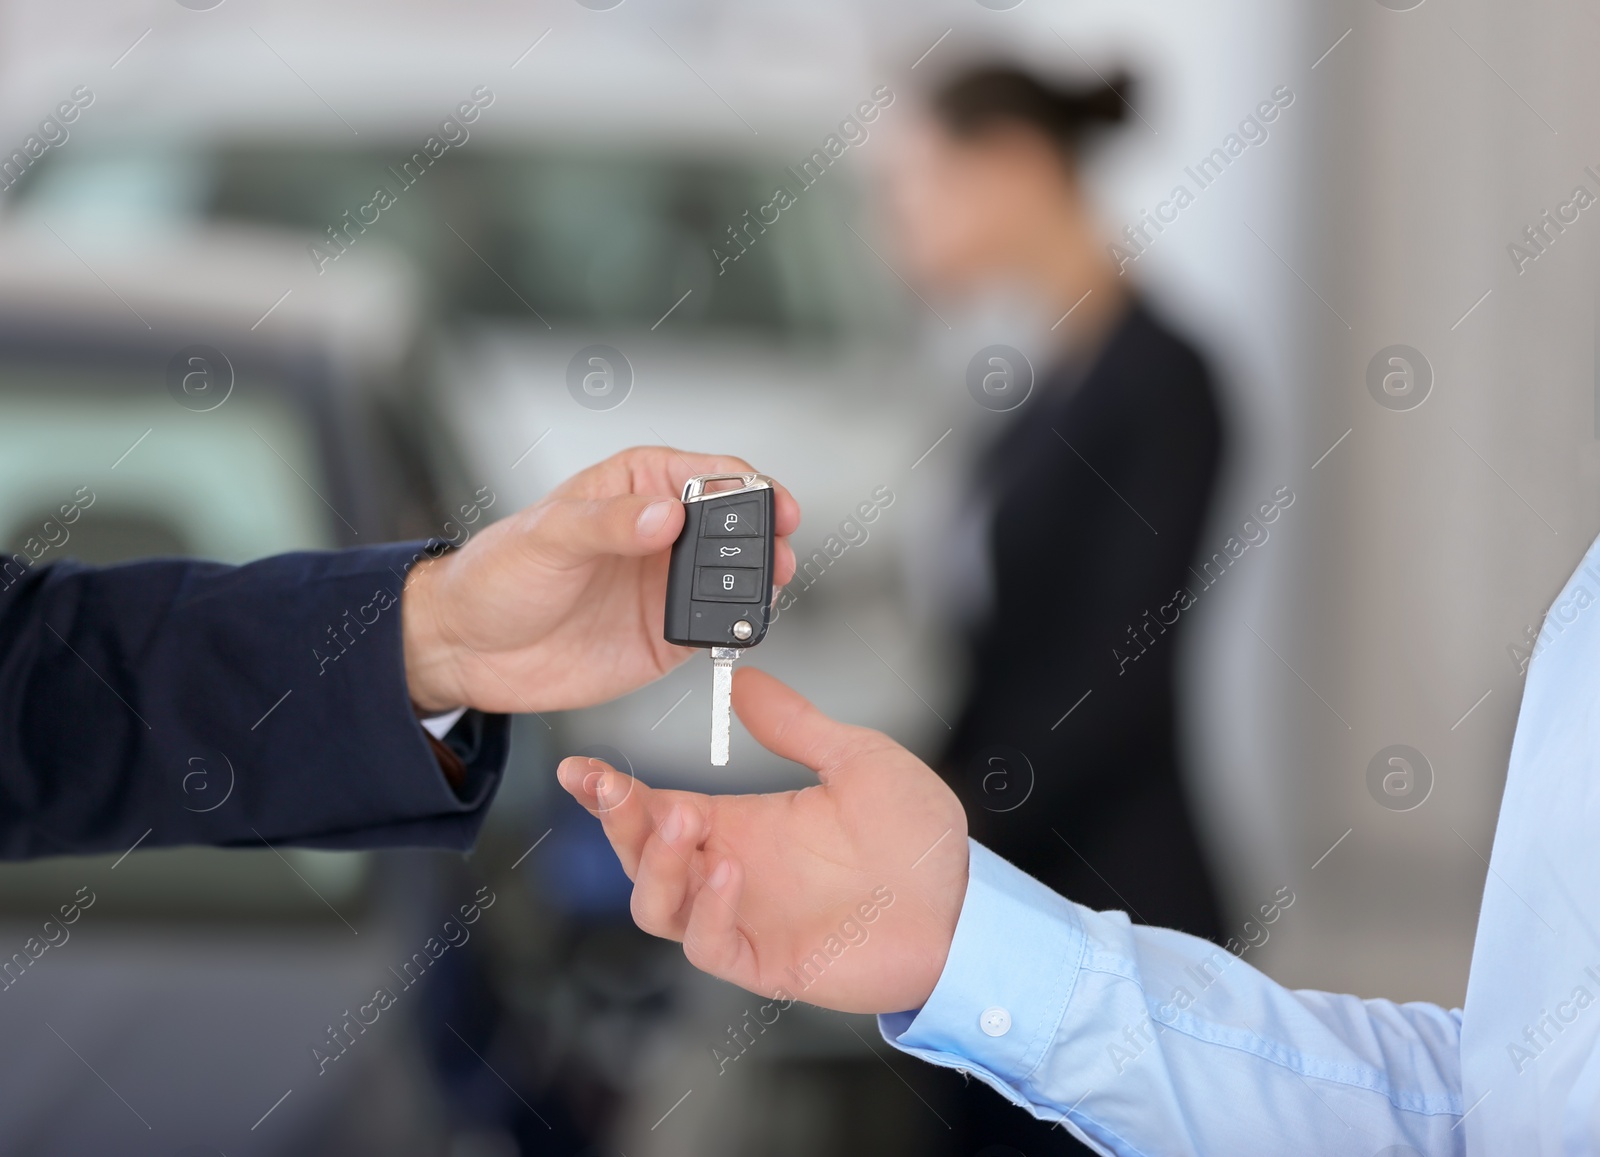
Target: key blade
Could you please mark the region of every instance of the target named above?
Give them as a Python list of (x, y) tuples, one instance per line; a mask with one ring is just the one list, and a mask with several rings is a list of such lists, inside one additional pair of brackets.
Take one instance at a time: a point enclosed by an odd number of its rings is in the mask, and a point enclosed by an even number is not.
[(715, 647), (711, 649), (713, 675), (711, 726), (711, 762), (713, 766), (727, 766), (730, 757), (731, 695), (733, 664), (740, 654), (739, 648)]

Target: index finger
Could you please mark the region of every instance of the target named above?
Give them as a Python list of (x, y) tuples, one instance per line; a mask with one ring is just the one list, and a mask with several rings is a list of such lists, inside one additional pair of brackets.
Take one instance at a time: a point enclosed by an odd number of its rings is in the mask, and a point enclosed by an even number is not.
[(653, 789), (599, 759), (587, 757), (568, 757), (557, 768), (558, 782), (600, 822), (629, 879), (637, 879), (640, 863), (652, 835), (656, 835), (675, 807), (686, 809), (684, 815), (694, 814), (689, 826), (701, 842), (708, 828), (709, 798), (701, 793)]
[(582, 757), (569, 757), (561, 762), (557, 770), (558, 781), (575, 799), (600, 821), (629, 879), (634, 879), (643, 848), (653, 829), (650, 816), (651, 788), (598, 759)]

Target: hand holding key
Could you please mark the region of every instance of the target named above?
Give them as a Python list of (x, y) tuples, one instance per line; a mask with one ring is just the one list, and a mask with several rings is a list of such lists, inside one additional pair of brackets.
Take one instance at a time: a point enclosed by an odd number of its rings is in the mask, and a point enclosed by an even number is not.
[[(497, 712), (547, 711), (587, 706), (615, 698), (665, 674), (694, 653), (664, 640), (661, 629), (670, 548), (685, 520), (679, 495), (692, 475), (752, 471), (743, 460), (651, 447), (627, 450), (576, 475), (533, 506), (489, 526), (456, 551), (415, 566), (401, 601), (405, 660), (411, 699), (424, 710), (441, 711), (464, 705)], [(770, 532), (775, 534), (770, 581), (786, 583), (794, 571), (794, 555), (783, 538), (799, 526), (799, 507), (786, 490), (773, 487)]]

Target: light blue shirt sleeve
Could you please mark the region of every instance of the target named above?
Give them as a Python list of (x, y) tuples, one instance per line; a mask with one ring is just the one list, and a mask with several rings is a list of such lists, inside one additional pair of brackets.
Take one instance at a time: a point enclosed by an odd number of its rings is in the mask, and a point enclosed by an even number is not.
[(968, 889), (945, 970), (923, 1009), (879, 1018), (888, 1042), (930, 1062), (969, 1071), (1036, 1115), (1053, 1121), (1103, 1153), (1148, 1155), (1338, 1154), (1353, 1157), (1600, 1157), (1600, 977), (1600, 672), (1600, 546), (1598, 539), (1549, 610), (1531, 656), (1480, 916), (1464, 1012), (1283, 988), (1228, 952), (1203, 941), (1076, 906), (973, 843)]
[(937, 987), (921, 1010), (880, 1016), (880, 1029), (889, 1044), (927, 1061), (971, 1073), (1038, 1117), (1056, 1122), (1100, 1153), (1148, 1157), (1335, 1154), (1370, 1157), (1401, 1145), (1428, 1156), (1464, 1154), (1460, 1013), (1421, 1003), (1406, 1004), (1283, 988), (1226, 950), (1186, 934), (1132, 924), (1121, 912), (1098, 913), (1072, 903), (973, 842), (968, 887), (948, 960)]

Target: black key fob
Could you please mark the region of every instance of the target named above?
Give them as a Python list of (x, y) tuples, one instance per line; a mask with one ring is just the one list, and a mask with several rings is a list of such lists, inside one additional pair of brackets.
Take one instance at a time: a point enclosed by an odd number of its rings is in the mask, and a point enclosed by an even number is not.
[[(774, 490), (771, 478), (753, 474), (707, 474), (691, 478), (684, 488), (685, 524), (671, 551), (663, 634), (673, 644), (706, 648), (750, 648), (762, 642), (769, 624), (774, 576)], [(735, 486), (713, 490), (707, 488), (728, 482)]]

